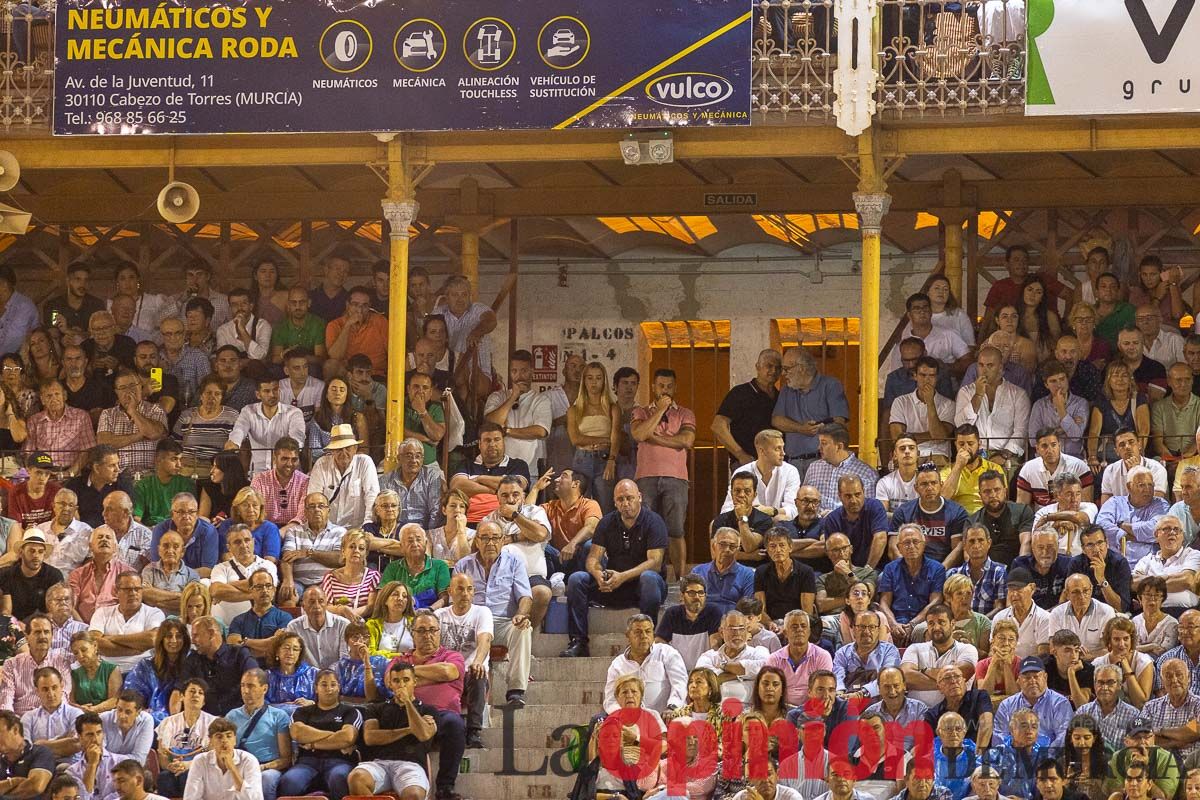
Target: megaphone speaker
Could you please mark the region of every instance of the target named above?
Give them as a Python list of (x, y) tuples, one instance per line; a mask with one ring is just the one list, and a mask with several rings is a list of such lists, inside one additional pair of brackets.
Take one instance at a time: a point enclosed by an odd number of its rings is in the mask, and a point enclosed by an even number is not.
[(8, 151), (0, 150), (0, 192), (6, 192), (14, 188), (18, 183), (20, 176), (20, 167), (15, 155)]
[(189, 221), (198, 213), (200, 205), (200, 198), (196, 189), (187, 183), (175, 181), (167, 184), (160, 192), (157, 199), (157, 210), (164, 220), (177, 224)]
[(25, 235), (31, 219), (32, 214), (0, 203), (0, 234)]

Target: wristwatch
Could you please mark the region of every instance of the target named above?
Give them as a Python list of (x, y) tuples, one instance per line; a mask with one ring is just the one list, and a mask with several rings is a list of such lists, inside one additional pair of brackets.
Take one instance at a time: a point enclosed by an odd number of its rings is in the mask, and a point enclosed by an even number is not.
[(743, 515), (739, 517), (740, 522), (744, 523), (748, 523), (749, 516), (747, 515)]
[(1102, 588), (1108, 588), (1110, 585), (1110, 583), (1107, 579), (1100, 584), (1101, 589)]

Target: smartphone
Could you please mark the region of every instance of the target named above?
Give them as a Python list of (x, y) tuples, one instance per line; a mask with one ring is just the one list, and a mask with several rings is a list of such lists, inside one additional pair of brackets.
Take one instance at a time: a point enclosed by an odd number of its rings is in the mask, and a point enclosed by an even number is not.
[(57, 326), (61, 318), (60, 312), (56, 311), (52, 311), (51, 320), (52, 326)]
[(150, 383), (153, 394), (162, 390), (163, 382), (163, 370), (159, 367), (152, 367), (150, 370)]

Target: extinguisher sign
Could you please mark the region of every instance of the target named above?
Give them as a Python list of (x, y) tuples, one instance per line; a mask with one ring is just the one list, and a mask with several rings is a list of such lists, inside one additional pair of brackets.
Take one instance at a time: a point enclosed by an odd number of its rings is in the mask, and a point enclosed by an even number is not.
[(533, 363), (533, 381), (539, 383), (553, 383), (557, 381), (558, 371), (559, 349), (557, 345), (534, 345), (532, 349)]

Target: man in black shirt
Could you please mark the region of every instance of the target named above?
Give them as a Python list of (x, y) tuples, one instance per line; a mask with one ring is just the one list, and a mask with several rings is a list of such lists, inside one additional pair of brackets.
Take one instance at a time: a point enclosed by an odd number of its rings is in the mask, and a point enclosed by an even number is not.
[(772, 427), (771, 418), (778, 394), (776, 384), (782, 371), (780, 354), (771, 348), (760, 352), (755, 366), (756, 376), (753, 380), (733, 387), (725, 396), (712, 421), (711, 430), (719, 442), (725, 447), (732, 466), (745, 464), (755, 459), (754, 437), (762, 430)]
[(351, 795), (365, 796), (395, 793), (402, 800), (419, 800), (427, 795), (429, 787), (425, 766), (430, 742), (436, 732), (435, 711), (414, 698), (416, 679), (413, 665), (395, 660), (388, 668), (385, 682), (394, 695), (390, 701), (370, 703), (364, 710), (362, 761), (349, 775), (348, 784)]
[(110, 445), (96, 445), (89, 450), (86, 463), (89, 465), (82, 474), (68, 480), (64, 487), (75, 492), (78, 500), (79, 518), (93, 528), (105, 524), (102, 514), (102, 504), (105, 497), (116, 491), (122, 491), (132, 497), (134, 493), (134, 485), (130, 476), (121, 473), (118, 450)]
[(101, 411), (116, 404), (116, 396), (111, 384), (97, 378), (91, 373), (88, 356), (80, 346), (66, 346), (63, 351), (63, 383), (67, 393), (67, 405), (88, 411), (96, 423)]
[(64, 581), (63, 572), (43, 561), (47, 548), (45, 535), (35, 527), (24, 532), (20, 548), (18, 562), (0, 570), (0, 592), (4, 596), (0, 601), (0, 609), (20, 620), (44, 609), (46, 592), (51, 586)]
[(763, 622), (773, 631), (779, 632), (772, 620), (782, 620), (789, 611), (800, 608), (812, 615), (816, 613), (815, 605), (816, 577), (811, 567), (791, 555), (791, 537), (785, 528), (775, 527), (766, 532), (766, 551), (769, 561), (756, 568), (754, 583), (755, 596), (763, 603), (764, 611), (769, 620)]
[(1077, 708), (1092, 700), (1093, 696), (1094, 667), (1090, 662), (1083, 660), (1083, 656), (1080, 639), (1074, 632), (1067, 630), (1060, 630), (1053, 633), (1050, 640), (1050, 654), (1042, 657), (1047, 677), (1047, 687), (1070, 699)]
[(231, 646), (224, 643), (220, 624), (214, 617), (208, 616), (196, 620), (192, 626), (192, 641), (194, 648), (185, 658), (180, 677), (181, 681), (188, 678), (197, 677), (204, 679), (210, 688), (205, 694), (204, 711), (221, 717), (242, 704), (240, 685), (230, 676), (240, 676), (248, 670), (257, 668), (257, 663), (248, 650), (241, 646)]
[(12, 710), (0, 711), (0, 796), (11, 797), (36, 798), (44, 793), (54, 774), (55, 759), (48, 746), (31, 744), (25, 737), (21, 720)]
[(762, 546), (763, 536), (774, 524), (772, 518), (754, 506), (758, 482), (758, 477), (748, 471), (733, 474), (731, 480), (730, 495), (734, 505), (731, 509), (718, 515), (710, 525), (710, 539), (720, 528), (729, 528), (739, 532), (740, 546), (737, 558), (740, 562), (754, 564), (762, 563), (764, 556)]
[(1131, 609), (1131, 568), (1128, 560), (1117, 551), (1109, 547), (1106, 533), (1101, 526), (1091, 525), (1080, 534), (1081, 553), (1073, 557), (1069, 564), (1069, 574), (1087, 574), (1093, 583), (1093, 598), (1111, 606), (1119, 613), (1129, 613)]
[(525, 480), (524, 488), (528, 488), (530, 481), (528, 466), (524, 460), (507, 457), (505, 450), (504, 429), (496, 423), (486, 421), (479, 424), (479, 457), (463, 465), (463, 469), (451, 478), (450, 489), (462, 491), (469, 499), (467, 522), (474, 525), (498, 507), (496, 492), (503, 477), (509, 474), (521, 475)]
[(49, 327), (53, 326), (64, 332), (71, 329), (79, 333), (86, 331), (92, 314), (106, 309), (104, 301), (88, 292), (91, 268), (83, 263), (78, 263), (69, 267), (66, 278), (66, 290), (47, 299), (43, 305), (43, 325)]
[[(1013, 560), (1023, 551), (1022, 540), (1032, 530), (1033, 520), (1033, 511), (1026, 505), (1007, 501), (1005, 492), (984, 492), (985, 484), (990, 485), (989, 479), (980, 478), (979, 487), (982, 507), (969, 517), (969, 525), (979, 524), (989, 529), (992, 541), (989, 557), (998, 564), (1012, 564)], [(998, 481), (1003, 486), (1003, 478), (992, 478), (991, 481)]]
[(706, 602), (707, 592), (704, 577), (690, 573), (680, 580), (681, 603), (667, 608), (655, 631), (655, 641), (671, 645), (680, 655), (689, 671), (694, 668), (700, 656), (713, 647), (712, 638), (720, 628), (722, 616), (716, 606)]

